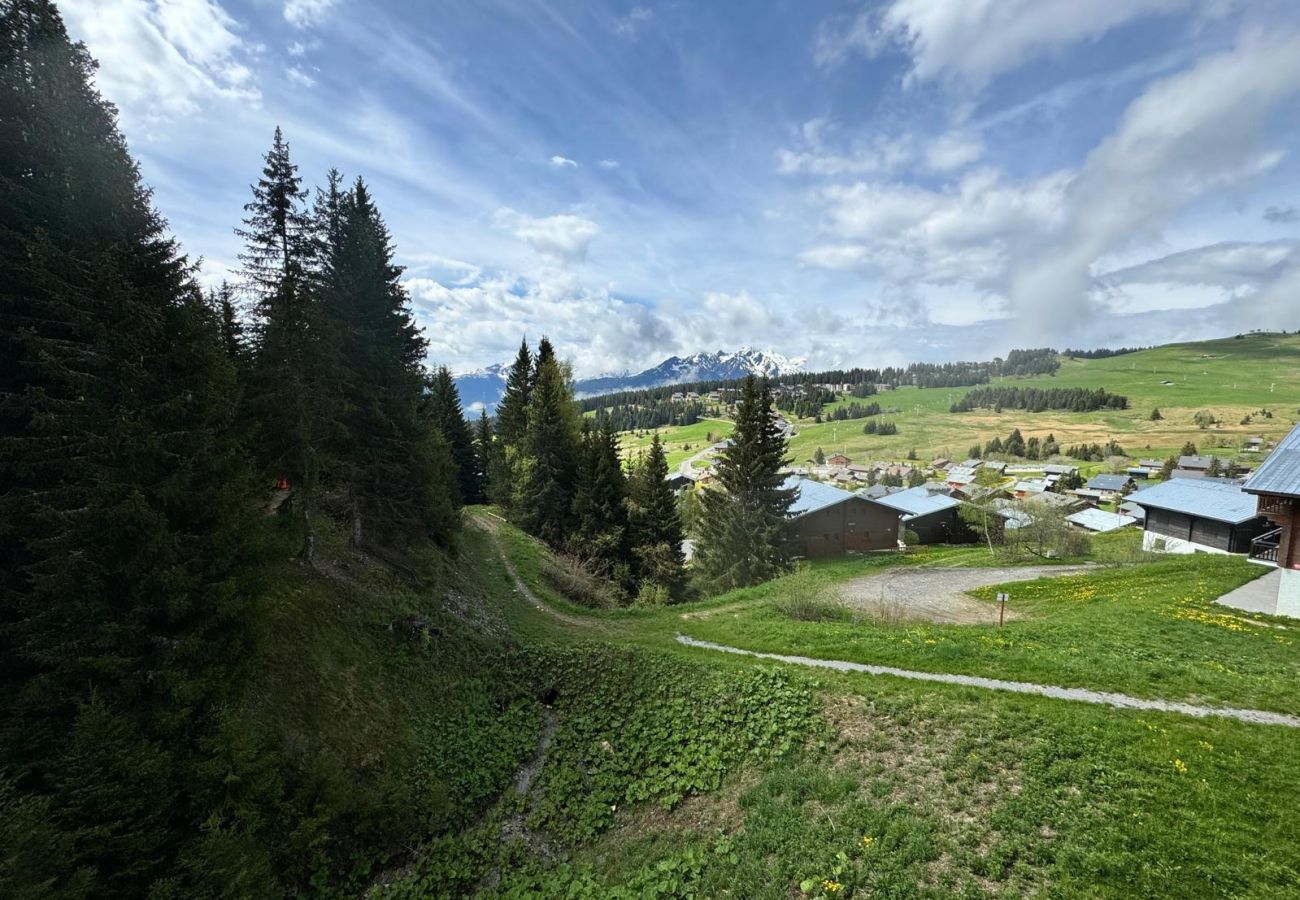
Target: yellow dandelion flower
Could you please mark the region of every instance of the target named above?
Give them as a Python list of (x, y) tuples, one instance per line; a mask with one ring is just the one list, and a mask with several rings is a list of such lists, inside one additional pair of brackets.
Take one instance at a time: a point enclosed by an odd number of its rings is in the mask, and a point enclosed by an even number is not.
[(838, 893), (842, 888), (842, 884), (837, 881), (828, 879), (822, 881), (822, 889), (831, 894)]
[(862, 843), (864, 848), (870, 848), (874, 843), (876, 839), (872, 836), (864, 836), (862, 839)]
[(1186, 775), (1188, 771), (1188, 768), (1184, 762), (1179, 758), (1175, 758), (1173, 761), (1173, 765), (1177, 773), (1181, 775)]

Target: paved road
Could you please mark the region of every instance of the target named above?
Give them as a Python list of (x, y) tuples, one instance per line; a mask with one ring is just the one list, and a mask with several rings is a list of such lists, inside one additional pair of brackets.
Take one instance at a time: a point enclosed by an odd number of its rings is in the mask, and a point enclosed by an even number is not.
[(1210, 707), (1174, 701), (1138, 698), (1123, 694), (954, 674), (918, 671), (858, 663), (752, 651), (695, 639), (680, 633), (675, 640), (682, 644), (697, 648), (774, 660), (785, 663), (844, 671), (893, 676), (912, 680), (943, 683), (1041, 696), (1120, 708), (1170, 712), (1197, 717), (1225, 717), (1248, 723), (1300, 728), (1300, 717), (1276, 712), (1226, 707)]

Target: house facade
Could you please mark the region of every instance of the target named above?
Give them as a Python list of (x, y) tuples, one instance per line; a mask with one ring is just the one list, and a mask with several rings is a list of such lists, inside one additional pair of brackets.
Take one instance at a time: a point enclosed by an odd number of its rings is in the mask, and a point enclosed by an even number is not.
[(1280, 570), (1276, 614), (1300, 618), (1300, 426), (1296, 426), (1273, 450), (1243, 487), (1244, 492), (1256, 499), (1258, 513), (1265, 517), (1271, 527), (1265, 534), (1259, 536), (1251, 550), (1251, 560), (1272, 564)]
[(897, 511), (868, 498), (828, 485), (806, 479), (792, 478), (786, 481), (785, 487), (797, 489), (798, 495), (790, 510), (796, 554), (808, 558), (878, 550), (892, 550), (898, 547), (899, 521)]
[(1268, 530), (1268, 521), (1258, 515), (1254, 497), (1243, 492), (1240, 485), (1214, 480), (1181, 479), (1168, 481), (1129, 496), (1129, 500), (1144, 509), (1143, 550), (1172, 553), (1249, 553), (1253, 541)]
[(962, 502), (942, 492), (932, 492), (922, 485), (878, 498), (877, 502), (897, 511), (903, 532), (913, 532), (920, 544), (953, 543), (968, 543), (978, 538), (961, 519), (958, 513)]

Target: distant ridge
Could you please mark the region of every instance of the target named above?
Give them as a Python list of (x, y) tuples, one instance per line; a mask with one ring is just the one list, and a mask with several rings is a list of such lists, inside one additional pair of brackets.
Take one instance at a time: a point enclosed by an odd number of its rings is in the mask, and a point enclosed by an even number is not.
[[(804, 359), (790, 358), (773, 351), (745, 347), (733, 352), (721, 351), (703, 352), (684, 357), (673, 356), (653, 367), (640, 372), (601, 376), (577, 381), (574, 390), (579, 397), (702, 381), (731, 380), (751, 374), (779, 377), (802, 372)], [(509, 366), (505, 364), (496, 364), (455, 377), (464, 407), (476, 410), (486, 407), (490, 413), (502, 395)]]

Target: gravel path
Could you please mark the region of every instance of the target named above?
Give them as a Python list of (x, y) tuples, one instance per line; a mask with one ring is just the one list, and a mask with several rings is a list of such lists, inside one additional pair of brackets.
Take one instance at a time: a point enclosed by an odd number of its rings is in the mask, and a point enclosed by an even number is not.
[[(1089, 566), (1037, 565), (1010, 567), (957, 568), (901, 567), (851, 580), (837, 587), (836, 594), (841, 603), (884, 619), (912, 620), (956, 624), (996, 623), (998, 612), (996, 605), (971, 598), (966, 592), (983, 586), (1067, 575), (1086, 570)], [(1006, 612), (1008, 620), (1019, 617), (1013, 593)]]
[(1226, 707), (1210, 707), (1174, 701), (1138, 698), (1123, 694), (954, 674), (917, 671), (845, 661), (820, 659), (752, 651), (699, 640), (680, 634), (675, 638), (679, 643), (693, 647), (766, 659), (792, 664), (876, 675), (887, 675), (919, 681), (936, 682), (1042, 696), (1121, 708), (1178, 713), (1196, 717), (1225, 717), (1248, 723), (1300, 728), (1300, 717), (1276, 712)]

